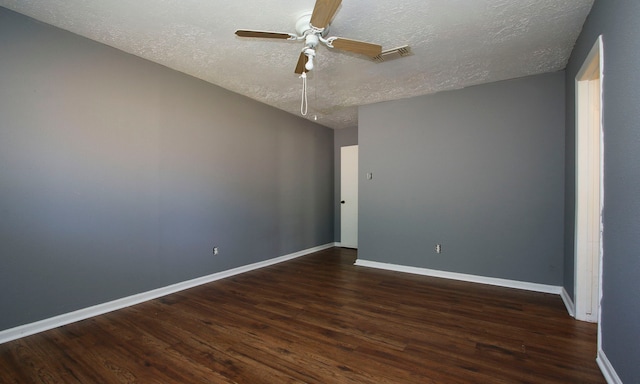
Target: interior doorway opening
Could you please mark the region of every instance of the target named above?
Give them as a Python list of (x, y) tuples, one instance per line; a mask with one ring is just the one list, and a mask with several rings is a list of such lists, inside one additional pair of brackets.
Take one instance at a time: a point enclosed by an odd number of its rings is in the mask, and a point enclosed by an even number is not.
[(575, 80), (576, 92), (576, 185), (575, 250), (575, 317), (579, 320), (591, 322), (599, 322), (601, 293), (601, 276), (603, 249), (602, 250), (603, 167), (602, 144), (603, 140), (602, 119), (602, 87), (603, 69), (602, 38), (599, 37), (577, 75)]

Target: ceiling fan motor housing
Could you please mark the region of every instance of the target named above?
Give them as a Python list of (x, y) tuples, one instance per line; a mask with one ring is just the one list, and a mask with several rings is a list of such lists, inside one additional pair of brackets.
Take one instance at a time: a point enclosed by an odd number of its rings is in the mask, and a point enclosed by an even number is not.
[(313, 34), (307, 34), (305, 38), (305, 46), (308, 48), (314, 48), (318, 45), (319, 41), (319, 37), (317, 35)]
[(323, 37), (327, 35), (329, 31), (329, 24), (324, 29), (320, 29), (315, 27), (311, 25), (310, 20), (311, 20), (312, 12), (310, 11), (302, 14), (297, 20), (295, 28), (298, 36), (306, 36), (310, 34), (318, 34)]

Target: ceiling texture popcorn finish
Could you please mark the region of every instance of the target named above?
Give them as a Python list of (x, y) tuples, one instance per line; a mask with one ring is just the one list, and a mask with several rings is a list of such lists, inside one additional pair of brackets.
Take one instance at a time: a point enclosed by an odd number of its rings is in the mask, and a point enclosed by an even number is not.
[[(314, 70), (308, 74), (309, 119), (317, 118), (317, 123), (336, 129), (357, 126), (357, 106), (366, 104), (427, 94), (485, 83), (564, 69), (583, 24), (594, 0), (406, 0), (397, 2), (377, 0), (343, 0), (330, 26), (330, 34), (381, 44), (384, 51), (409, 44), (411, 55), (395, 60), (380, 63), (362, 56), (324, 47), (318, 47)], [(300, 15), (313, 9), (315, 0), (135, 0), (0, 0), (0, 5), (38, 20), (177, 70), (291, 113), (300, 115), (301, 80), (293, 71), (302, 46), (297, 41), (239, 38), (233, 33), (240, 28), (295, 33), (295, 24)]]

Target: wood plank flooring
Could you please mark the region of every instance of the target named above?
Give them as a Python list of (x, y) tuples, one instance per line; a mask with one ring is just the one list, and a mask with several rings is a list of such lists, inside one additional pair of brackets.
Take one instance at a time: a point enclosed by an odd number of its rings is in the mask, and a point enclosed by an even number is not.
[(215, 282), (128, 308), (0, 345), (0, 383), (403, 383), (606, 383), (596, 364), (596, 325), (576, 321), (569, 316), (559, 296), (426, 277), (354, 266), (356, 251), (334, 248), (287, 262)]

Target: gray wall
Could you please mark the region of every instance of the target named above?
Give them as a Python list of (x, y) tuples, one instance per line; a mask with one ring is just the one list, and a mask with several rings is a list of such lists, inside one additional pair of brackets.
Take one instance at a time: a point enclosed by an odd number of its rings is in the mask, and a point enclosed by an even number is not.
[[(163, 286), (332, 242), (334, 233), (333, 131), (222, 89), (202, 81), (0, 8), (0, 330)], [(212, 257), (212, 246), (219, 246), (220, 256)]]
[(358, 145), (358, 127), (352, 127), (352, 128), (336, 130), (334, 132), (334, 196), (334, 238), (336, 242), (341, 242), (341, 207), (340, 203), (341, 199), (341, 194), (340, 190), (341, 186), (341, 147), (346, 146)]
[[(419, 97), (359, 107), (360, 180), (359, 258), (373, 261), (544, 284), (561, 285), (563, 273), (564, 96), (564, 72), (558, 72)], [(436, 243), (441, 243), (443, 252), (437, 255), (433, 249)], [(367, 172), (373, 172), (373, 180), (363, 179)]]
[(640, 279), (640, 73), (639, 69), (640, 55), (640, 2), (636, 0), (597, 0), (577, 42), (567, 68), (566, 88), (567, 92), (567, 140), (566, 219), (568, 226), (565, 247), (566, 251), (565, 288), (573, 292), (573, 228), (575, 184), (574, 119), (575, 107), (574, 78), (599, 35), (603, 35), (604, 63), (603, 92), (604, 161), (603, 261), (602, 331), (602, 347), (607, 357), (624, 383), (640, 383)]

